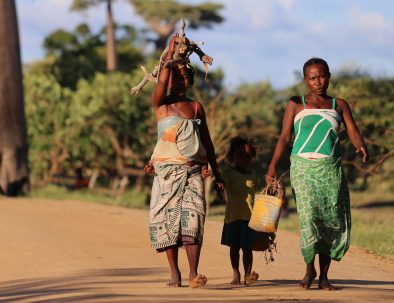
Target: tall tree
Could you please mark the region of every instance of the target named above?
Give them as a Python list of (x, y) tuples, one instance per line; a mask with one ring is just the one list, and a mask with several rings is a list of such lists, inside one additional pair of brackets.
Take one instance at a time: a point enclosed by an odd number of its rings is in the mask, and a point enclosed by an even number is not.
[(0, 106), (0, 185), (2, 192), (6, 195), (13, 196), (29, 189), (29, 177), (27, 153), (28, 148), (26, 126), (24, 108), (24, 98), (22, 80), (22, 76), (18, 27), (16, 9), (14, 0), (2, 0), (0, 3)]
[(220, 23), (225, 19), (217, 12), (224, 7), (222, 6), (224, 5), (208, 2), (197, 5), (186, 4), (173, 0), (153, 0), (149, 1), (141, 0), (129, 0), (135, 9), (136, 12), (143, 17), (150, 27), (158, 36), (154, 41), (156, 48), (156, 50), (161, 51), (165, 49), (168, 38), (175, 31), (176, 23), (180, 18), (184, 18), (188, 20), (188, 27), (195, 29), (202, 27), (206, 27), (210, 28), (214, 23)]
[[(97, 33), (92, 33), (87, 24), (81, 24), (76, 27), (74, 31), (70, 32), (60, 29), (49, 34), (45, 39), (43, 45), (46, 52), (46, 58), (41, 62), (36, 62), (30, 65), (28, 69), (36, 71), (49, 72), (54, 75), (59, 82), (64, 87), (68, 87), (75, 89), (79, 79), (83, 78), (88, 80), (93, 79), (96, 72), (106, 72), (105, 28)], [(136, 33), (134, 28), (130, 26), (120, 26), (115, 24), (117, 50), (117, 55), (119, 64), (118, 71), (130, 72), (143, 62), (143, 55), (141, 51), (135, 47)]]
[(117, 68), (117, 60), (115, 39), (114, 26), (113, 16), (112, 9), (112, 0), (74, 0), (71, 7), (71, 10), (78, 11), (85, 10), (92, 6), (94, 6), (104, 2), (106, 3), (106, 10), (107, 18), (106, 35), (107, 39), (106, 44), (107, 52), (106, 50), (107, 58), (107, 71), (115, 71)]

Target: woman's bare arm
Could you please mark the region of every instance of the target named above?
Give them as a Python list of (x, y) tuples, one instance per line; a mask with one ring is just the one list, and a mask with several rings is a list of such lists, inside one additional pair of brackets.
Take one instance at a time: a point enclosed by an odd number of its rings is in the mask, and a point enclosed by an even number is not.
[(153, 93), (153, 105), (155, 113), (160, 106), (164, 105), (167, 92), (168, 85), (171, 74), (171, 69), (167, 66), (166, 62), (173, 59), (173, 57), (175, 50), (175, 44), (176, 36), (173, 36), (170, 40), (167, 54), (164, 60), (164, 63), (161, 62), (162, 66), (159, 72), (158, 81), (156, 85), (155, 89)]
[(282, 122), (282, 130), (275, 148), (275, 150), (270, 163), (265, 179), (267, 184), (271, 183), (272, 179), (276, 177), (276, 167), (278, 162), (286, 149), (290, 143), (293, 131), (293, 126), (295, 114), (296, 104), (293, 100), (289, 100), (286, 108)]
[(369, 160), (369, 155), (363, 138), (356, 124), (351, 110), (347, 102), (342, 99), (338, 99), (337, 101), (340, 108), (342, 112), (343, 121), (348, 133), (349, 138), (356, 150), (356, 153), (362, 153), (364, 163)]
[(206, 150), (207, 154), (208, 162), (210, 164), (215, 180), (215, 188), (220, 196), (222, 196), (224, 188), (224, 183), (222, 179), (216, 159), (216, 156), (214, 147), (209, 131), (207, 124), (206, 118), (205, 111), (201, 103), (198, 103), (198, 116), (201, 120), (200, 131), (200, 137), (203, 145)]

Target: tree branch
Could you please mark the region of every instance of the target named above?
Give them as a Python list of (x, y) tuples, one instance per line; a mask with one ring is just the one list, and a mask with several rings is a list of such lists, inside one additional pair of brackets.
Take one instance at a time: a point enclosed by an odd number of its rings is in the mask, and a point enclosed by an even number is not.
[[(176, 42), (178, 42), (173, 58), (175, 59), (167, 62), (167, 67), (173, 67), (177, 65), (181, 65), (185, 64), (189, 62), (189, 57), (193, 52), (197, 54), (204, 65), (204, 68), (206, 72), (205, 79), (207, 78), (208, 69), (208, 65), (211, 65), (213, 61), (212, 57), (205, 54), (198, 45), (198, 44), (189, 39), (185, 35), (185, 28), (186, 24), (185, 20), (181, 17), (179, 32), (179, 36)], [(153, 71), (149, 74), (146, 70), (144, 66), (140, 66), (144, 73), (144, 77), (137, 85), (130, 89), (130, 95), (137, 95), (149, 81), (157, 82), (160, 71), (163, 66), (163, 59), (167, 55), (168, 47), (166, 47), (162, 53), (160, 57), (160, 63), (154, 67)]]

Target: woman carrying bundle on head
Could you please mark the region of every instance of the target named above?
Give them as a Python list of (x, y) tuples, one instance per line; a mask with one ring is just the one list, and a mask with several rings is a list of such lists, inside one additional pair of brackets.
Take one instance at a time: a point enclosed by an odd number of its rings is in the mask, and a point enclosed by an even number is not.
[[(191, 99), (186, 96), (187, 89), (193, 85), (194, 77), (194, 70), (191, 66), (187, 57), (174, 64), (174, 53), (179, 54), (179, 48), (185, 45), (181, 43), (187, 39), (174, 35), (169, 42), (168, 51), (161, 65), (157, 83), (153, 95), (153, 107), (158, 130), (158, 140), (149, 163), (145, 168), (145, 172), (155, 172), (150, 207), (150, 235), (152, 246), (159, 252), (166, 252), (171, 271), (171, 279), (167, 285), (171, 287), (181, 287), (181, 275), (178, 265), (178, 250), (180, 246), (185, 246), (190, 268), (189, 279), (189, 287), (195, 288), (203, 285), (207, 282), (207, 278), (197, 272), (202, 242), (206, 210), (203, 177), (214, 175), (216, 189), (223, 190), (224, 186), (221, 179), (215, 156), (214, 148), (207, 125), (205, 113), (203, 106), (200, 102)], [(212, 171), (206, 169), (209, 162)]]

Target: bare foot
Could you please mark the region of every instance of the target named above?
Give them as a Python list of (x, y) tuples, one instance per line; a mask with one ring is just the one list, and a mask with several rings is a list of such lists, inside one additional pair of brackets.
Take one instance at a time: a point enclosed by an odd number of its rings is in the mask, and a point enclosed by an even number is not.
[(175, 271), (171, 273), (171, 280), (166, 284), (168, 288), (169, 287), (181, 287), (181, 273), (179, 271)]
[(168, 286), (166, 287), (181, 287), (181, 282), (179, 281), (170, 280), (166, 285)]
[(259, 276), (259, 274), (254, 271), (253, 271), (249, 274), (251, 275), (245, 276), (245, 279), (244, 284), (248, 286), (253, 284), (254, 282), (258, 280)]
[(336, 287), (331, 284), (330, 283), (328, 279), (319, 279), (318, 286), (319, 289), (324, 289), (329, 291), (333, 291), (337, 290), (337, 287)]
[(196, 288), (204, 286), (207, 282), (207, 278), (203, 275), (199, 274), (193, 278), (190, 278), (189, 281), (189, 287), (192, 288)]
[(233, 272), (233, 279), (230, 283), (230, 284), (235, 285), (239, 285), (241, 284), (240, 277), (240, 272), (235, 270)]
[(309, 289), (311, 286), (314, 279), (316, 278), (317, 274), (315, 270), (312, 270), (314, 271), (310, 274), (306, 273), (303, 279), (299, 283), (300, 287), (301, 287), (305, 289)]

